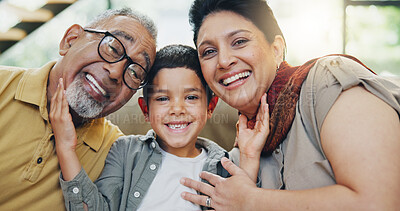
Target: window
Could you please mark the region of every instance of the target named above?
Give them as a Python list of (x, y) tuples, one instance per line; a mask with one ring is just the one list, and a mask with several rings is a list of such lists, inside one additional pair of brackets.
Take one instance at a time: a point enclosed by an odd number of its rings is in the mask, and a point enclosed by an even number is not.
[(345, 17), (344, 36), (345, 38), (343, 47), (346, 54), (354, 55), (376, 72), (383, 75), (394, 76), (400, 76), (400, 21), (400, 1), (353, 1), (345, 0)]

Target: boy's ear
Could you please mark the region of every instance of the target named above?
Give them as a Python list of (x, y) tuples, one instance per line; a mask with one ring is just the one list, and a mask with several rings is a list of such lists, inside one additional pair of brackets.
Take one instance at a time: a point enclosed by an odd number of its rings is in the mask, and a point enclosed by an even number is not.
[(218, 102), (218, 98), (217, 96), (213, 96), (210, 101), (208, 106), (208, 110), (207, 115), (208, 119), (210, 119), (213, 113), (214, 109), (215, 109)]
[(147, 104), (144, 98), (143, 97), (139, 97), (138, 99), (138, 103), (145, 117), (145, 121), (147, 121), (148, 123), (149, 119), (149, 113)]
[(64, 56), (75, 42), (80, 35), (84, 32), (83, 28), (79, 25), (77, 24), (75, 24), (73, 25), (67, 29), (63, 37), (60, 42), (59, 47), (59, 54), (62, 56)]

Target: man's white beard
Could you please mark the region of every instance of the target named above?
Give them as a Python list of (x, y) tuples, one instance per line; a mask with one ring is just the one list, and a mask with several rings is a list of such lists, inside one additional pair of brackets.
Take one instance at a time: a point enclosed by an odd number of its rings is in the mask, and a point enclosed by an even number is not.
[(81, 73), (80, 74), (76, 76), (74, 80), (69, 86), (66, 90), (66, 98), (68, 102), (70, 107), (80, 116), (84, 118), (94, 118), (98, 116), (102, 111), (104, 108), (105, 104), (97, 101), (85, 90), (83, 85), (84, 75), (85, 74)]

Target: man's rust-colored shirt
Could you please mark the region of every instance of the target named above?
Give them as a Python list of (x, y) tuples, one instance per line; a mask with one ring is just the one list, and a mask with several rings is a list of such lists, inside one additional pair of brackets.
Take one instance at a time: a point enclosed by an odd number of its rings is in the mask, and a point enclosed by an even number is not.
[[(47, 84), (49, 72), (56, 62), (52, 62), (39, 69), (28, 69), (0, 66), (0, 210), (64, 210), (64, 202), (58, 179), (60, 172), (56, 153), (53, 133), (49, 121), (47, 107)], [(84, 169), (92, 180), (96, 179), (102, 171), (105, 159), (112, 144), (122, 133), (118, 128), (102, 117), (77, 128), (78, 145), (76, 151)]]

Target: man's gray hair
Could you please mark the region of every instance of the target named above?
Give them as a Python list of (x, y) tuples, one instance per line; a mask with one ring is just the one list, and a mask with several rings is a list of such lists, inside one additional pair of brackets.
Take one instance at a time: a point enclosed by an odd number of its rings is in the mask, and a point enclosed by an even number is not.
[(97, 27), (106, 21), (115, 16), (124, 16), (129, 17), (136, 20), (148, 30), (148, 31), (152, 36), (155, 41), (157, 37), (157, 30), (153, 21), (147, 16), (140, 13), (129, 8), (123, 8), (121, 9), (112, 9), (108, 10), (101, 14), (96, 17), (95, 18), (95, 19), (88, 23), (86, 27), (92, 28), (96, 28)]

